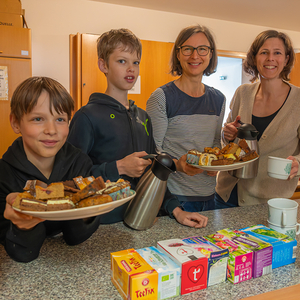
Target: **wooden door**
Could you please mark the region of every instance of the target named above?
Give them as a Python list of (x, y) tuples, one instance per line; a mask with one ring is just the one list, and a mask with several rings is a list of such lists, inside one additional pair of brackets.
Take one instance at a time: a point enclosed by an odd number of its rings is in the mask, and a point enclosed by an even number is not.
[(10, 125), (9, 117), (10, 113), (10, 101), (14, 90), (22, 81), (31, 76), (31, 59), (6, 58), (0, 57), (0, 66), (7, 66), (8, 82), (8, 100), (0, 100), (0, 139), (0, 158), (7, 149), (17, 137), (17, 136), (13, 131)]
[(299, 87), (300, 87), (300, 53), (296, 53), (296, 59), (295, 64), (291, 72), (290, 77), (291, 78), (290, 83)]

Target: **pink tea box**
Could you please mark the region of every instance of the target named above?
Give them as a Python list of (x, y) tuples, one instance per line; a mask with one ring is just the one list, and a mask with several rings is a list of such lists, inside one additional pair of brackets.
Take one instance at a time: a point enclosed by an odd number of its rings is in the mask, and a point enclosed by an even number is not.
[(207, 288), (207, 274), (208, 260), (206, 256), (199, 251), (194, 248), (190, 245), (184, 242), (180, 239), (171, 239), (157, 242), (157, 249), (165, 254), (181, 267), (181, 295), (187, 294), (196, 291)]
[(236, 244), (227, 237), (217, 232), (217, 233), (209, 235), (203, 237), (212, 243), (223, 249), (229, 249), (229, 256), (227, 268), (227, 279), (234, 284), (248, 280), (252, 278), (252, 271), (253, 251), (243, 248), (239, 245)]

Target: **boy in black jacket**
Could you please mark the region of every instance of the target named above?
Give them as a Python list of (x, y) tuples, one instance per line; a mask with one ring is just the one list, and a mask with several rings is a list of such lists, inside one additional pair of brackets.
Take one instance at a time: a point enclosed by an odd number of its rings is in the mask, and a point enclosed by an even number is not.
[[(69, 142), (89, 155), (93, 162), (93, 173), (95, 177), (100, 175), (106, 180), (116, 181), (120, 177), (130, 181), (133, 190), (147, 167), (151, 164), (151, 160), (145, 160), (141, 158), (149, 153), (155, 153), (155, 143), (153, 138), (151, 120), (145, 111), (135, 105), (133, 101), (128, 100), (128, 92), (133, 86), (138, 78), (142, 47), (139, 39), (130, 31), (125, 29), (112, 30), (101, 35), (97, 42), (98, 62), (99, 69), (104, 73), (107, 79), (107, 88), (105, 93), (95, 93), (91, 95), (88, 104), (75, 113), (70, 125)], [(198, 228), (207, 226), (207, 218), (197, 213), (191, 213), (183, 211), (177, 198), (167, 190), (162, 207), (164, 212), (174, 216), (179, 223)], [(123, 220), (124, 215), (128, 202), (122, 206), (109, 213), (100, 216), (100, 223), (111, 223)]]
[(56, 81), (45, 77), (33, 77), (27, 79), (16, 88), (11, 100), (11, 113), (10, 117), (11, 125), (15, 133), (21, 134), (8, 149), (0, 161), (0, 240), (5, 246), (6, 251), (15, 261), (28, 262), (38, 257), (41, 246), (47, 236), (63, 232), (64, 238), (67, 244), (74, 245), (81, 243), (90, 237), (98, 227), (98, 217), (90, 219), (86, 224), (83, 220), (61, 221), (47, 221), (18, 212), (12, 208), (12, 204), (18, 192), (22, 192), (27, 180), (39, 180), (48, 184), (72, 179), (80, 175), (85, 177), (89, 175), (93, 163), (88, 156), (77, 149), (66, 141), (69, 130), (69, 122), (74, 106), (73, 100), (65, 88)]

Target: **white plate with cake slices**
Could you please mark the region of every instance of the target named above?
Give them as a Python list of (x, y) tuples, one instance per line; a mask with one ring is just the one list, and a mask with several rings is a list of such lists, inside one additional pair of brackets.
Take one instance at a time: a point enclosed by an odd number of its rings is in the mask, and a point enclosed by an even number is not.
[(207, 166), (200, 165), (188, 164), (194, 167), (199, 168), (206, 171), (228, 171), (232, 170), (239, 169), (253, 162), (259, 158), (260, 157), (257, 157), (253, 159), (245, 162), (238, 162), (231, 164), (227, 165), (223, 165)]
[(29, 211), (21, 210), (17, 208), (13, 207), (16, 211), (46, 220), (57, 221), (80, 219), (84, 218), (91, 217), (107, 213), (129, 201), (135, 197), (135, 191), (131, 190), (132, 195), (128, 197), (103, 204), (86, 207), (63, 210), (53, 211)]

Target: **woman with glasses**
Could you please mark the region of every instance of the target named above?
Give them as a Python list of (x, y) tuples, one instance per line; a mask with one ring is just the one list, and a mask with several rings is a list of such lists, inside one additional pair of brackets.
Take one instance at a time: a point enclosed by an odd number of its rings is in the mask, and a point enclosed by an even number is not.
[[(268, 199), (281, 197), (290, 198), (296, 189), (298, 178), (294, 178), (297, 174), (300, 158), (300, 88), (288, 83), (290, 73), (294, 63), (295, 57), (291, 40), (286, 34), (272, 30), (268, 30), (259, 34), (251, 45), (244, 63), (244, 71), (252, 76), (252, 84), (244, 84), (237, 89), (230, 105), (230, 112), (223, 130), (224, 143), (234, 141), (237, 135), (237, 129), (240, 125), (239, 121), (253, 124), (259, 132), (258, 139), (259, 152), (260, 156), (257, 177), (249, 179), (238, 179), (232, 176), (227, 172), (221, 172), (218, 176), (215, 201), (216, 209), (266, 203)], [(267, 173), (268, 155), (293, 160), (289, 180), (282, 180), (269, 177)]]
[(217, 55), (215, 41), (210, 31), (205, 26), (195, 25), (183, 29), (179, 34), (175, 42), (171, 55), (171, 74), (179, 77), (154, 91), (148, 100), (146, 109), (151, 118), (154, 132), (154, 137), (158, 151), (169, 153), (174, 159), (178, 172), (171, 174), (168, 180), (168, 186), (171, 192), (178, 197), (184, 210), (194, 212), (214, 209), (214, 195), (216, 180), (216, 172), (207, 172), (191, 166), (186, 163), (186, 155), (189, 150), (194, 149), (201, 151), (206, 147), (220, 147), (221, 131), (225, 107), (225, 97), (221, 92), (202, 83), (203, 74), (207, 76), (215, 72), (217, 64)]

